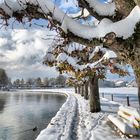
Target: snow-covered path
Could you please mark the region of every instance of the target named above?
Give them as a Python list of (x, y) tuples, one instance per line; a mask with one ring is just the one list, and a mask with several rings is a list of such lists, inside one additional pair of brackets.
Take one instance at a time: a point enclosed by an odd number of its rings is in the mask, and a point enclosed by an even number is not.
[(108, 125), (107, 122), (107, 116), (111, 113), (116, 113), (117, 110), (119, 105), (118, 104), (114, 102), (110, 102), (107, 100), (103, 98), (101, 98), (102, 111), (98, 113), (90, 113), (89, 110), (88, 105), (88, 101), (84, 100), (83, 97), (80, 96), (76, 94), (73, 95), (76, 96), (79, 104), (79, 118), (80, 118), (78, 130), (78, 139), (81, 140), (104, 140), (102, 139), (109, 140), (113, 140), (111, 139), (119, 140), (120, 138), (120, 136), (117, 136), (111, 129)]
[[(124, 140), (127, 138), (123, 137), (123, 138), (115, 132), (115, 130), (111, 128), (108, 124), (107, 116), (112, 113), (116, 113), (120, 104), (116, 102), (103, 98), (101, 98), (101, 103), (102, 111), (98, 113), (91, 113), (90, 114), (88, 105), (89, 107), (88, 101), (84, 99), (84, 98), (77, 94), (76, 93), (75, 95), (73, 90), (55, 89), (57, 90), (52, 89), (54, 90), (45, 90), (48, 91), (62, 93), (66, 94), (68, 96), (67, 100), (60, 109), (56, 115), (51, 121), (47, 128), (43, 130), (37, 138), (37, 140), (118, 140), (122, 139)], [(135, 139), (130, 139), (133, 140)]]
[(70, 132), (71, 130), (70, 134), (72, 134), (70, 136), (71, 140), (77, 140), (78, 139), (78, 135), (76, 134), (78, 134), (77, 129), (78, 131), (79, 117), (79, 113), (78, 106), (78, 102), (76, 98), (76, 104), (75, 108), (76, 106), (75, 110), (73, 120), (71, 124)]

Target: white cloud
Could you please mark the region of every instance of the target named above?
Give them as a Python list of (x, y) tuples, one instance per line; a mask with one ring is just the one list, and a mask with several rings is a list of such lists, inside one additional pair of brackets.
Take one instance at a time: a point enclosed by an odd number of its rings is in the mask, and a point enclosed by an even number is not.
[[(56, 73), (54, 69), (51, 70), (45, 66), (42, 65), (42, 61), (46, 51), (49, 46), (52, 42), (52, 40), (55, 34), (54, 32), (46, 31), (37, 29), (36, 31), (35, 29), (29, 30), (21, 30), (16, 29), (18, 30), (11, 30), (5, 31), (3, 30), (0, 34), (0, 67), (5, 68), (9, 75), (10, 76), (14, 78), (19, 77), (30, 77), (35, 76), (35, 77), (39, 76), (43, 77), (43, 75), (46, 76), (56, 76)], [(48, 37), (49, 35), (49, 39), (47, 39)], [(49, 69), (49, 73), (47, 72)]]

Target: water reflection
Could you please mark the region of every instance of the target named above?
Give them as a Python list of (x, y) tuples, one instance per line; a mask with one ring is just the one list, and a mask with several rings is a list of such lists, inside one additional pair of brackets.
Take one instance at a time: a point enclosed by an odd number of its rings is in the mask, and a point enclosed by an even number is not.
[[(50, 121), (53, 116), (54, 116), (61, 106), (65, 101), (65, 97), (61, 95), (44, 94), (40, 93), (22, 93), (18, 94), (16, 93), (12, 93), (10, 94), (0, 94), (0, 140), (31, 140), (35, 139), (41, 130), (45, 128)], [(38, 129), (38, 130), (34, 132), (34, 131), (31, 130), (37, 125)]]

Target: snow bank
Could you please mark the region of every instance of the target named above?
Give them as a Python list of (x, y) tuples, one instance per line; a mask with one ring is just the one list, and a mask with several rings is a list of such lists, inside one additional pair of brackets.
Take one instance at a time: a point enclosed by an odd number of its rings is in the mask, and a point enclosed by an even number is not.
[[(66, 140), (70, 139), (71, 135), (71, 125), (73, 121), (75, 114), (76, 105), (76, 101), (75, 97), (70, 94), (64, 93), (67, 95), (67, 98), (66, 102), (65, 102), (57, 113), (56, 115), (51, 121), (47, 127), (47, 128), (41, 131), (36, 140), (52, 140), (61, 139)], [(51, 90), (46, 90), (49, 91), (53, 91)], [(54, 91), (55, 93), (55, 90)]]
[(99, 91), (102, 93), (107, 93), (120, 94), (127, 94), (125, 95), (130, 94), (137, 94), (138, 90), (139, 89), (135, 87), (127, 88), (129, 87), (124, 87), (122, 88), (99, 88)]

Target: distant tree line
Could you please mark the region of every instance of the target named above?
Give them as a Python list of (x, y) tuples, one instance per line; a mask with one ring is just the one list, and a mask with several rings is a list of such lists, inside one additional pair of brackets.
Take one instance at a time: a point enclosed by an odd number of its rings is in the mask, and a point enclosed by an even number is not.
[(22, 89), (27, 88), (46, 88), (53, 87), (51, 88), (58, 87), (65, 87), (66, 85), (66, 77), (62, 75), (60, 75), (55, 78), (49, 78), (47, 77), (43, 78), (37, 77), (39, 78), (29, 78), (25, 80), (24, 78), (20, 79), (17, 79), (12, 82), (11, 83), (11, 79), (8, 76), (6, 72), (3, 68), (0, 68), (0, 90), (4, 90), (12, 88), (24, 88)]
[(12, 82), (12, 87), (17, 88), (43, 88), (54, 87), (52, 88), (57, 87), (65, 87), (66, 85), (66, 77), (62, 75), (60, 75), (55, 78), (49, 78), (47, 77), (43, 78), (37, 77), (39, 78), (29, 78), (26, 80), (22, 78), (23, 79), (17, 79)]
[(6, 88), (6, 85), (7, 87), (10, 83), (10, 80), (7, 75), (5, 70), (1, 68), (0, 69), (0, 89)]

